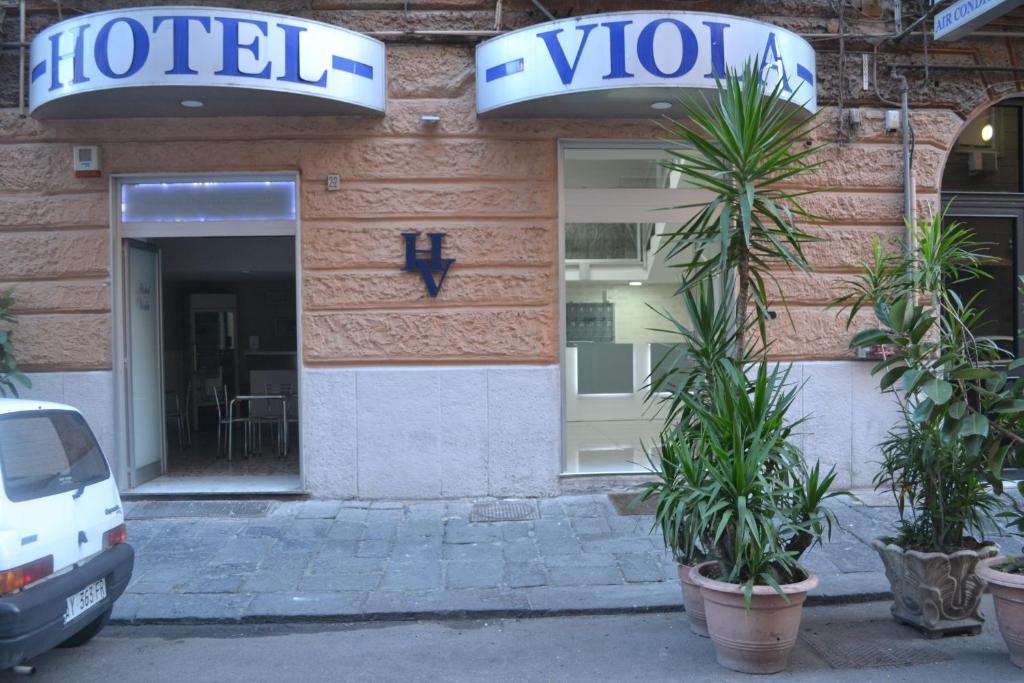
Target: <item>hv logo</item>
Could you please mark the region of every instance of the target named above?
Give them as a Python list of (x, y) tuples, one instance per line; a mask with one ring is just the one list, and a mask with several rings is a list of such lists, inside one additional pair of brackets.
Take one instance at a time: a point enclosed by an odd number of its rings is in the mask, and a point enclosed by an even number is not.
[(442, 257), (442, 244), (446, 233), (427, 233), (430, 245), (429, 249), (417, 249), (419, 232), (401, 233), (405, 243), (405, 263), (403, 272), (420, 273), (428, 293), (432, 298), (437, 297), (449, 270), (455, 259)]

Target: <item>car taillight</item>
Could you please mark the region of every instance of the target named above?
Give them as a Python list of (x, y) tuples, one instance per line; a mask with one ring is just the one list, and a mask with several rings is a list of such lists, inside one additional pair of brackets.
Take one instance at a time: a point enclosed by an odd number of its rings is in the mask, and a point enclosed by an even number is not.
[(127, 530), (126, 525), (123, 523), (109, 530), (104, 535), (104, 549), (107, 549), (119, 544), (126, 542), (127, 538)]
[(0, 571), (0, 594), (12, 593), (32, 583), (53, 573), (54, 565), (54, 557), (50, 555), (11, 569)]

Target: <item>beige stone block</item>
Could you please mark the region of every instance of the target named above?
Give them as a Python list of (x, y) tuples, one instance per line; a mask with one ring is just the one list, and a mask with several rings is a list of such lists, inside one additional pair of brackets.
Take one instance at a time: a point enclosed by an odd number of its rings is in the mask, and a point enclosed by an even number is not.
[(375, 311), (320, 313), (310, 312), (303, 315), (304, 360), (309, 363), (476, 362), (556, 362), (558, 355), (557, 317), (553, 306), (532, 308)]
[(852, 278), (853, 274), (841, 274), (792, 271), (778, 271), (772, 273), (774, 280), (766, 278), (769, 300), (779, 306), (785, 305), (826, 305), (846, 290), (845, 280)]
[(5, 145), (2, 149), (2, 160), (0, 160), (0, 191), (47, 193), (94, 191), (106, 191), (108, 178), (75, 178), (74, 173), (72, 145), (63, 143), (47, 143), (45, 144), (17, 144)]
[(77, 194), (65, 194), (48, 196), (40, 195), (16, 195), (0, 196), (0, 230), (7, 228), (36, 227), (55, 227), (99, 226), (109, 224), (109, 210), (106, 192), (92, 192)]
[(469, 217), (555, 217), (557, 209), (555, 181), (545, 182), (521, 181), (507, 181), (499, 183), (431, 184), (378, 184), (364, 183), (343, 185), (341, 191), (329, 192), (324, 189), (305, 188), (302, 194), (302, 217), (311, 219), (330, 218), (405, 216), (412, 217), (434, 216)]
[(499, 305), (516, 306), (554, 304), (557, 296), (553, 268), (510, 271), (473, 272), (460, 269), (457, 262), (450, 270), (436, 299), (430, 297), (420, 274), (402, 272), (397, 268), (387, 271), (309, 272), (303, 278), (304, 310), (339, 310), (361, 308), (445, 305)]
[(847, 224), (863, 224), (894, 223), (902, 221), (903, 195), (901, 191), (885, 192), (867, 192), (834, 190), (827, 192), (817, 192), (801, 198), (803, 208), (823, 221)]
[(173, 144), (128, 142), (103, 144), (103, 165), (106, 173), (132, 173), (236, 171), (286, 171), (298, 169), (301, 150), (299, 145), (291, 141), (263, 140), (216, 141), (204, 140), (182, 140)]
[(16, 283), (0, 283), (0, 292), (13, 287), (15, 300), (15, 312), (21, 314), (51, 312), (106, 312), (110, 310), (110, 294), (109, 283), (105, 280), (90, 280), (44, 281), (32, 281)]
[[(823, 163), (813, 171), (792, 178), (792, 185), (842, 189), (887, 189), (903, 191), (903, 161), (901, 145), (896, 141), (892, 144), (828, 144), (808, 160)], [(917, 144), (914, 155), (915, 184), (918, 188), (933, 189), (939, 186), (947, 155), (944, 151), (926, 144)]]
[(394, 99), (453, 97), (466, 92), (472, 85), (475, 78), (474, 51), (471, 45), (410, 45), (394, 44), (387, 47), (388, 97)]
[(51, 278), (71, 278), (106, 275), (108, 271), (109, 249), (109, 231), (101, 229), (88, 230), (58, 230), (47, 232), (0, 232), (0, 279), (7, 281), (46, 279)]
[(24, 371), (45, 372), (63, 370), (102, 370), (111, 368), (111, 315), (107, 313), (63, 313), (59, 314), (39, 314), (21, 315), (14, 331), (16, 355), (19, 365)]
[(768, 324), (771, 357), (778, 359), (849, 359), (855, 356), (847, 347), (855, 333), (870, 326), (870, 318), (866, 315), (859, 315), (850, 329), (846, 328), (847, 314), (834, 310), (828, 310), (819, 306), (790, 306), (788, 310), (779, 309), (777, 318)]
[(859, 269), (861, 263), (871, 257), (873, 240), (877, 239), (894, 250), (905, 233), (902, 224), (891, 225), (855, 226), (824, 225), (807, 228), (809, 233), (819, 236), (822, 240), (804, 245), (804, 252), (812, 268), (816, 270), (852, 270)]
[(412, 139), (371, 138), (291, 145), (302, 149), (301, 163), (304, 181), (314, 190), (322, 187), (322, 183), (328, 174), (339, 173), (343, 182), (383, 179), (439, 179), (460, 178), (485, 180), (514, 179), (551, 180), (555, 178), (557, 166), (556, 157), (557, 144), (551, 140), (459, 139), (429, 137)]
[[(964, 120), (957, 112), (950, 109), (923, 109), (914, 107), (911, 111), (911, 122), (914, 129), (915, 142), (919, 145), (930, 145), (940, 149), (950, 149), (964, 126)], [(847, 123), (845, 133), (855, 142), (901, 145), (899, 133), (890, 133), (885, 131), (884, 120), (886, 107), (856, 107), (860, 110), (862, 123), (859, 128), (851, 128)], [(821, 107), (818, 119), (822, 125), (810, 135), (811, 139), (817, 144), (828, 142), (835, 140), (838, 132), (837, 121), (837, 109), (833, 107)]]
[[(444, 222), (429, 222), (420, 220), (398, 223), (363, 223), (323, 221), (304, 222), (302, 226), (302, 262), (304, 268), (324, 270), (373, 267), (399, 268), (404, 265), (404, 248), (403, 232), (445, 232), (444, 251), (446, 257), (455, 258), (460, 266), (529, 265), (548, 265), (557, 262), (557, 223), (552, 219), (547, 221), (471, 222), (462, 221)], [(419, 238), (425, 248), (427, 237)]]

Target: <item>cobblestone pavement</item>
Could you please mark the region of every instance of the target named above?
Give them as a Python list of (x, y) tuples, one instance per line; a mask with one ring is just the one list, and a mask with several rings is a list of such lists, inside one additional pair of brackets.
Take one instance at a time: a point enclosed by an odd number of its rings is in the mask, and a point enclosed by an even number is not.
[[(197, 621), (206, 622), (396, 618), (479, 615), (510, 616), (518, 615), (680, 609), (681, 599), (675, 565), (662, 548), (659, 532), (651, 533), (652, 517), (619, 515), (605, 495), (532, 500), (537, 520), (513, 522), (469, 522), (472, 502), (214, 501), (135, 501), (126, 503), (130, 540), (137, 552), (134, 580), (116, 605), (113, 619), (123, 622)], [(889, 590), (877, 555), (866, 544), (872, 538), (890, 533), (897, 512), (891, 507), (867, 507), (851, 499), (832, 503), (840, 522), (828, 544), (805, 555), (804, 565), (819, 575), (822, 583), (811, 599), (822, 603), (883, 599)]]

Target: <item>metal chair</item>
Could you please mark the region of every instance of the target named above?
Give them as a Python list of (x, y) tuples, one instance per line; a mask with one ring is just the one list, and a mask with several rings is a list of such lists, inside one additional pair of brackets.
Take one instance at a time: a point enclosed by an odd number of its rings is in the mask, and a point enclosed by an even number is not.
[[(223, 396), (215, 387), (213, 393), (218, 415), (218, 452), (227, 450), (229, 441), (228, 435), (235, 425), (239, 425), (243, 427), (244, 443), (243, 448), (245, 453), (249, 453), (250, 445), (252, 419), (250, 415), (240, 416), (229, 416), (229, 402), (227, 386), (223, 385)], [(232, 454), (228, 453), (229, 460)]]
[(169, 426), (173, 425), (176, 429), (178, 449), (182, 449), (186, 447), (185, 434), (185, 421), (181, 407), (177, 391), (172, 390), (165, 392), (164, 396), (165, 416), (165, 423)]

